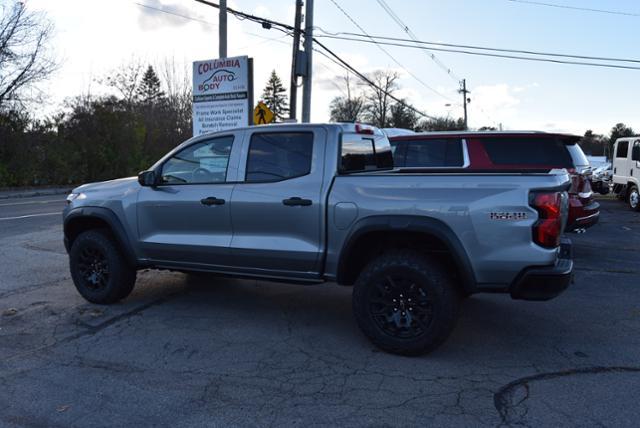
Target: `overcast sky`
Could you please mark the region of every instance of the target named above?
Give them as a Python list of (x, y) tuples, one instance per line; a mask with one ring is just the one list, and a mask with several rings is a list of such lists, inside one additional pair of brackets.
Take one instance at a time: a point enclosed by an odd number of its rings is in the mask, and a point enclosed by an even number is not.
[[(471, 91), (469, 113), (471, 127), (502, 124), (507, 129), (533, 129), (583, 133), (587, 128), (605, 134), (616, 122), (624, 122), (640, 130), (640, 70), (621, 70), (530, 62), (435, 52), (438, 64), (423, 51), (397, 47), (384, 47), (402, 66), (397, 64), (376, 46), (347, 41), (324, 39), (324, 43), (362, 72), (385, 68), (397, 69), (400, 74), (401, 95), (428, 114), (460, 117), (462, 112), (456, 77), (466, 78)], [(156, 64), (171, 57), (181, 64), (218, 57), (218, 10), (187, 0), (26, 0), (29, 9), (45, 11), (56, 26), (55, 49), (65, 63), (48, 85), (50, 111), (65, 98), (87, 92), (98, 93), (103, 90), (94, 80), (134, 59)], [(632, 0), (554, 0), (549, 3), (626, 12), (636, 16), (562, 9), (505, 0), (385, 0), (395, 13), (420, 40), (492, 47), (640, 59), (638, 29), (640, 22), (640, 3)], [(260, 25), (229, 16), (229, 56), (246, 55), (254, 58), (256, 96), (258, 100), (271, 69), (275, 69), (287, 87), (290, 72), (291, 38), (277, 31), (263, 29)], [(327, 121), (330, 99), (340, 94), (340, 77), (346, 74), (338, 66), (319, 55), (315, 55), (312, 120)], [(408, 36), (374, 0), (336, 1), (368, 34), (401, 37)], [(234, 0), (228, 6), (250, 13), (293, 24), (294, 0)], [(327, 32), (358, 32), (362, 31), (342, 13), (331, 0), (315, 0), (315, 25)], [(188, 19), (141, 6), (145, 5), (192, 18)]]

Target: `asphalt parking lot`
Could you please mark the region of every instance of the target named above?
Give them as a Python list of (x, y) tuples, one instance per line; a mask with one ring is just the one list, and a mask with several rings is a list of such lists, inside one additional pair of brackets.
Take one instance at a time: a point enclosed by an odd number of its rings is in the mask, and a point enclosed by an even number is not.
[(330, 425), (353, 426), (477, 425), (637, 426), (640, 415), (640, 214), (632, 212), (620, 201), (602, 200), (602, 222), (584, 234), (573, 235), (576, 270), (575, 283), (560, 297), (547, 303), (519, 302), (500, 295), (476, 295), (465, 301), (458, 325), (448, 343), (431, 355), (418, 358), (399, 357), (379, 352), (359, 333), (350, 310), (350, 289), (332, 285), (301, 286), (232, 279), (194, 279), (180, 273), (141, 271), (135, 292), (121, 304), (105, 307), (86, 303), (76, 292), (68, 272), (60, 225), (63, 196), (0, 200), (0, 426), (299, 426)]

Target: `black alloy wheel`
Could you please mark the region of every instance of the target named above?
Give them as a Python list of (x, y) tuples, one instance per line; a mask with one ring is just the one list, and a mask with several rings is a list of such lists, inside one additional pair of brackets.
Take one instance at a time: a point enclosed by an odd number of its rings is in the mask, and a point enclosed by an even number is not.
[(87, 300), (93, 303), (104, 304), (114, 303), (128, 296), (134, 288), (136, 277), (136, 269), (125, 258), (117, 242), (108, 230), (96, 229), (80, 233), (73, 241), (69, 255), (71, 276), (78, 292)]
[(109, 278), (109, 268), (106, 256), (101, 249), (94, 246), (85, 246), (79, 254), (78, 268), (83, 285), (90, 289), (96, 290), (107, 286)]
[(390, 274), (378, 280), (370, 289), (370, 312), (379, 328), (394, 337), (405, 339), (417, 338), (428, 330), (433, 320), (433, 307), (427, 291), (413, 280), (402, 276), (395, 276)]
[(354, 313), (358, 325), (364, 334), (378, 347), (388, 352), (403, 355), (421, 355), (434, 350), (444, 342), (454, 328), (459, 308), (461, 293), (452, 275), (439, 260), (429, 255), (408, 249), (388, 250), (376, 257), (361, 272), (354, 286), (352, 301)]

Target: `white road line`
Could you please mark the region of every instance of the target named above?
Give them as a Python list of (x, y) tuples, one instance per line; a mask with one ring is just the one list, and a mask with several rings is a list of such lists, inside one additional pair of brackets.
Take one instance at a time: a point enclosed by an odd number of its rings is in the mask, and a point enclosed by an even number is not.
[(18, 202), (8, 203), (4, 203), (0, 204), (0, 207), (5, 206), (25, 205), (34, 204), (43, 204), (59, 202), (63, 202), (66, 200), (64, 199), (57, 199), (55, 200), (35, 201)]
[(55, 212), (51, 213), (46, 213), (34, 214), (11, 217), (8, 217), (0, 218), (0, 221), (14, 220), (27, 218), (44, 216), (59, 215), (61, 216), (63, 214), (60, 212)]

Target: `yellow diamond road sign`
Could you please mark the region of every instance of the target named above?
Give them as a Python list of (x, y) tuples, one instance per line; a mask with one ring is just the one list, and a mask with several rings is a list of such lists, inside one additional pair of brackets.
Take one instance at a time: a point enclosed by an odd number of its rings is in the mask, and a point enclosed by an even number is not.
[(274, 116), (273, 112), (270, 110), (264, 102), (260, 101), (254, 110), (253, 120), (255, 125), (266, 124), (273, 122)]

